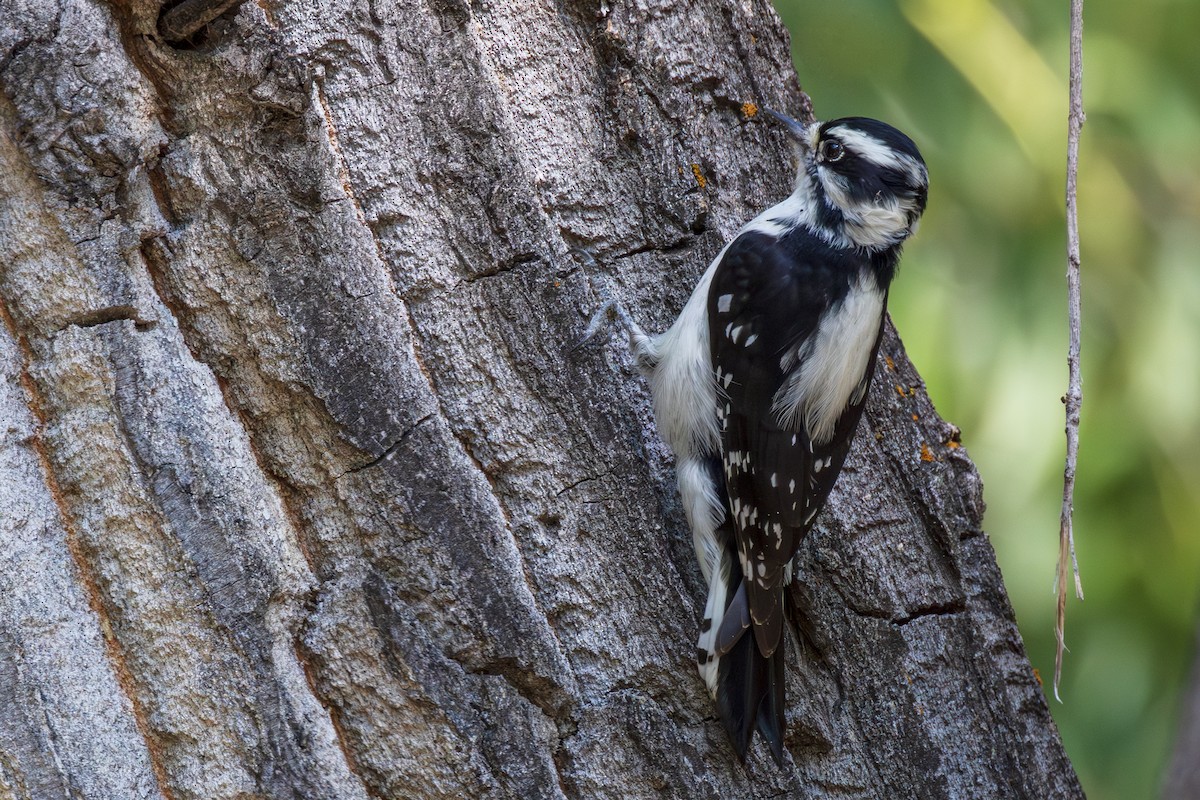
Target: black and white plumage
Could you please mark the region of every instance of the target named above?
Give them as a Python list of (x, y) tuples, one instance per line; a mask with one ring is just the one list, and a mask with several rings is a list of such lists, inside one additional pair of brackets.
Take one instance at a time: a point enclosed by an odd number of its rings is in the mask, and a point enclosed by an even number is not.
[(790, 582), (792, 558), (823, 506), (842, 467), (864, 406), (882, 330), (888, 289), (896, 270), (902, 244), (915, 230), (926, 203), (928, 174), (917, 148), (907, 136), (882, 122), (859, 117), (806, 125), (768, 111), (785, 124), (800, 146), (800, 164), (793, 194), (748, 223), (714, 260), (669, 331), (650, 337), (618, 308), (638, 361), (650, 380), (659, 432), (676, 453), (678, 486), (709, 592), (697, 650), (699, 668), (740, 757), (758, 729), (778, 761), (782, 759), (784, 725), (784, 586)]

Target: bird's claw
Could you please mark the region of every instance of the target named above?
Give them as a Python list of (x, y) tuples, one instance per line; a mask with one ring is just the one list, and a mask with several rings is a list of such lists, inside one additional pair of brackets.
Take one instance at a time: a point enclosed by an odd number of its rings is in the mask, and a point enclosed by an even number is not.
[[(628, 316), (617, 300), (606, 278), (598, 277), (593, 278), (589, 277), (589, 281), (595, 294), (599, 297), (601, 303), (591, 317), (582, 335), (572, 344), (571, 351), (576, 350), (589, 343), (604, 326), (606, 322), (620, 321), (624, 323)], [(570, 249), (583, 263), (585, 269), (592, 270), (598, 269), (599, 265), (595, 257), (589, 250), (575, 247)]]

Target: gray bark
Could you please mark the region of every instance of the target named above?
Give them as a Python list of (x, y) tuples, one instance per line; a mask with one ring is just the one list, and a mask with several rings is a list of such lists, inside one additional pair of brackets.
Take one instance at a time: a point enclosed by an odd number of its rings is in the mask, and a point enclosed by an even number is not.
[[(765, 0), (468, 2), (464, 0), (250, 1), (210, 22), (200, 2), (171, 17), (172, 45), (159, 34), (159, 6), (144, 0), (9, 0), (0, 6), (0, 508), (0, 798), (352, 798), (575, 797), (1073, 798), (1082, 796), (1026, 657), (982, 523), (981, 481), (890, 331), (859, 442), (819, 527), (801, 549), (793, 598), (798, 645), (789, 655), (789, 768), (779, 771), (759, 747), (739, 766), (691, 662), (704, 590), (674, 491), (670, 460), (654, 433), (646, 390), (620, 345), (573, 349), (604, 278), (651, 329), (667, 325), (707, 262), (743, 220), (788, 192), (791, 167), (784, 136), (740, 112), (748, 99), (796, 111), (802, 102), (781, 23)], [(584, 266), (570, 248), (588, 247), (602, 267)]]

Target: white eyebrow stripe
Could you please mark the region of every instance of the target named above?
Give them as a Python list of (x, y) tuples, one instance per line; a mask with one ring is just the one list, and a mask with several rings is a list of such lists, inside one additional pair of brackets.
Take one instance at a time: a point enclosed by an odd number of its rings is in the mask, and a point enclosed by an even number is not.
[(925, 168), (908, 155), (895, 150), (869, 134), (850, 128), (836, 127), (826, 134), (831, 138), (836, 138), (854, 152), (865, 159), (882, 167), (905, 172), (918, 182), (924, 178)]

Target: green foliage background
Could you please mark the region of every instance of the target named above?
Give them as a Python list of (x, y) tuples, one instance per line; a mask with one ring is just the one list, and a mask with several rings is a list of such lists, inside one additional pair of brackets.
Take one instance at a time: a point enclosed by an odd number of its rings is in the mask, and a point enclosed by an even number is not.
[[(1079, 201), (1082, 242), (1084, 399), (1076, 509), (1078, 552), (1087, 599), (1068, 608), (1063, 704), (1050, 705), (1090, 800), (1124, 800), (1157, 796), (1170, 753), (1194, 641), (1200, 552), (1200, 268), (1200, 92), (1200, 4), (1190, 0), (1088, 0), (1085, 6), (1084, 95), (1087, 117), (1081, 148)], [(1053, 672), (1053, 582), (1062, 481), (1066, 335), (1064, 178), (1065, 172), (1069, 3), (1028, 0), (776, 0), (792, 32), (796, 67), (821, 119), (864, 114), (892, 122), (915, 138), (929, 164), (932, 184), (928, 214), (906, 254), (891, 300), (892, 316), (941, 413), (959, 426), (985, 481), (986, 520), (1031, 658), (1048, 686)]]

